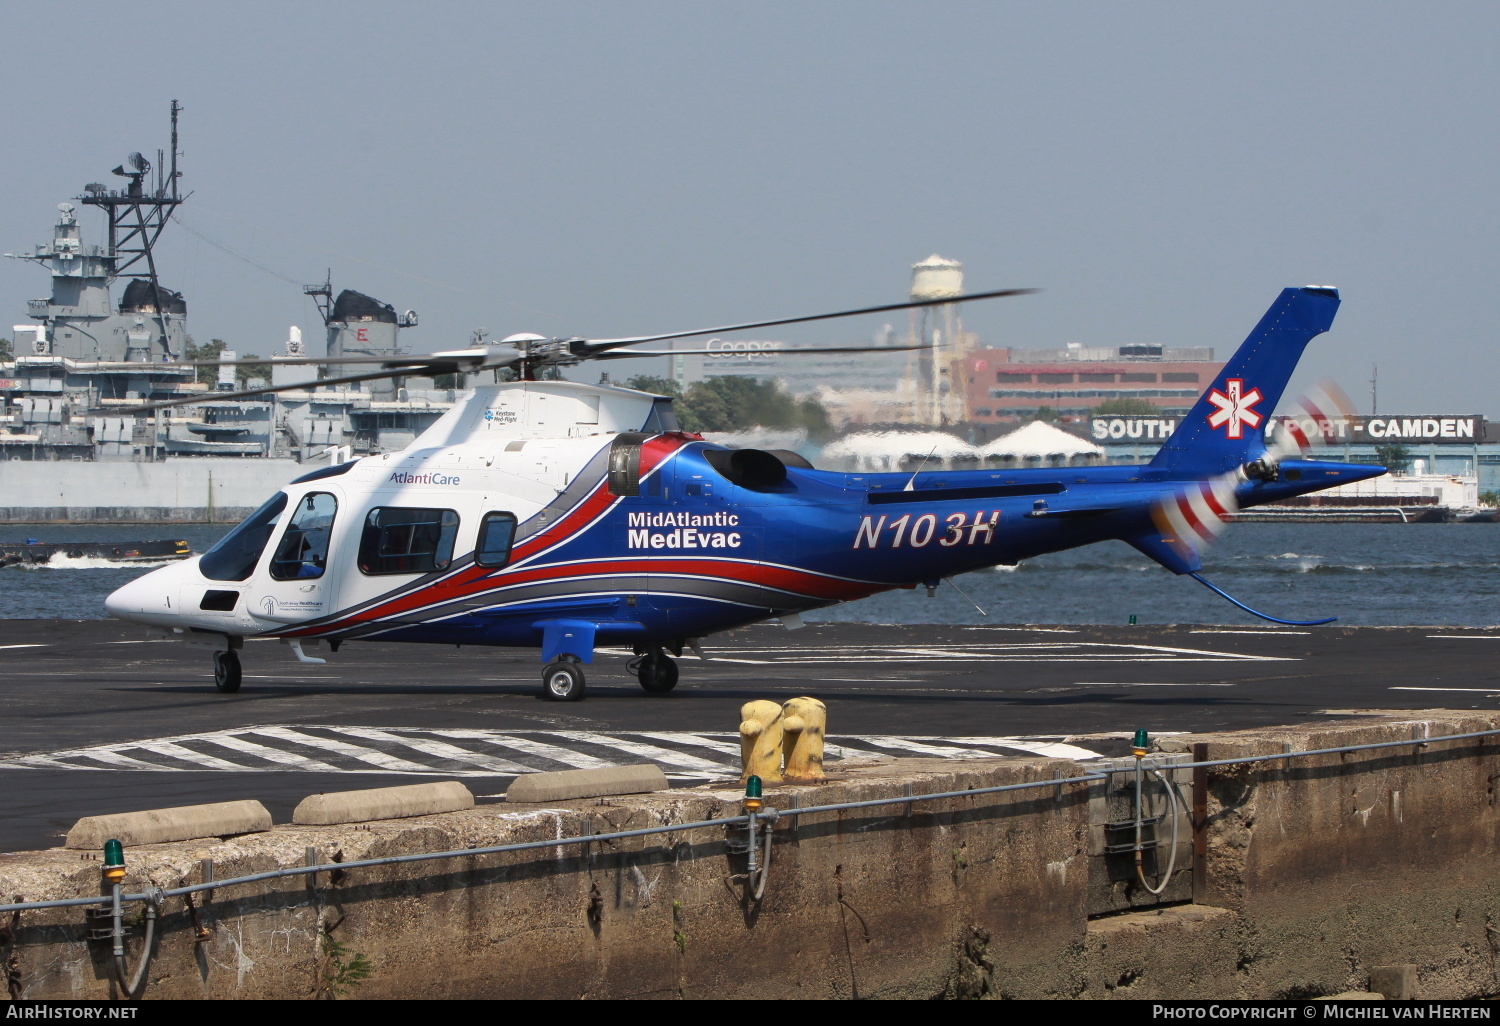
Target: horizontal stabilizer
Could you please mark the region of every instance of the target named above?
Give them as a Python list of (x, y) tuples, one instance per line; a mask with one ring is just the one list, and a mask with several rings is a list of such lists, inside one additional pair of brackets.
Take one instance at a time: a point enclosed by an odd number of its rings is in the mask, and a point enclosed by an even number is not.
[(1194, 573), (1201, 570), (1202, 565), (1195, 547), (1183, 544), (1179, 539), (1152, 532), (1141, 534), (1123, 539), (1137, 550), (1176, 574), (1181, 575)]

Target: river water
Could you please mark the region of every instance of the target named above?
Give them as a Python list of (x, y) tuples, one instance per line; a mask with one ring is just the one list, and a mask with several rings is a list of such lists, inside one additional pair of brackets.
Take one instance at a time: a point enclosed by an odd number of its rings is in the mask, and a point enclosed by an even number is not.
[[(1349, 625), (1433, 625), (1486, 626), (1500, 623), (1500, 528), (1483, 524), (1239, 524), (1230, 529), (1206, 557), (1204, 575), (1242, 601), (1272, 615), (1305, 620), (1334, 614)], [(1111, 542), (1038, 558), (1016, 567), (966, 574), (955, 580), (972, 602), (945, 583), (931, 599), (920, 589), (888, 593), (807, 614), (809, 621), (969, 624), (1125, 624), (1133, 613), (1140, 623), (1260, 624), (1189, 578), (1177, 578), (1124, 544)], [(104, 618), (103, 600), (109, 592), (150, 568), (78, 559), (40, 568), (0, 569), (0, 618)], [(100, 541), (184, 538), (200, 553), (227, 530), (227, 526), (121, 527), (50, 527), (0, 527), (3, 540)]]

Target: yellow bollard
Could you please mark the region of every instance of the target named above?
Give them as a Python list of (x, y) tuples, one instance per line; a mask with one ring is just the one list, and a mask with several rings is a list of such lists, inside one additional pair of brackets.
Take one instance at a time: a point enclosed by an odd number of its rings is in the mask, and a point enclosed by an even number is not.
[(826, 724), (826, 707), (821, 701), (810, 697), (799, 697), (787, 701), (782, 708), (783, 747), (785, 760), (784, 778), (791, 782), (806, 783), (824, 780), (823, 768), (824, 734)]
[(783, 735), (781, 719), (783, 709), (774, 702), (763, 700), (755, 700), (742, 705), (740, 729), (742, 753), (742, 785), (752, 776), (758, 776), (764, 784), (773, 784), (782, 782), (781, 768)]

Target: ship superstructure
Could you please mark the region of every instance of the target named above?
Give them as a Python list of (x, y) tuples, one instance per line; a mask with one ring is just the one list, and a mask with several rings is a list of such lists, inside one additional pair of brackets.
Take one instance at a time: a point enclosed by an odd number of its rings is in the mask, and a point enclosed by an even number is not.
[[(373, 391), (354, 386), (320, 387), (252, 400), (216, 401), (213, 394), (255, 384), (237, 380), (230, 366), (208, 382), (192, 367), (170, 366), (189, 357), (185, 296), (163, 285), (158, 275), (157, 242), (186, 196), (181, 193), (177, 150), (178, 104), (173, 101), (171, 150), (157, 151), (155, 163), (136, 152), (112, 172), (125, 180), (118, 190), (93, 182), (74, 201), (61, 203), (51, 240), (28, 253), (6, 254), (47, 269), (52, 294), (27, 303), (31, 323), (14, 326), (11, 360), (0, 363), (0, 465), (16, 461), (76, 464), (123, 462), (142, 464), (143, 491), (130, 504), (166, 509), (206, 505), (173, 499), (186, 460), (197, 461), (186, 477), (201, 481), (225, 458), (239, 465), (220, 479), (243, 480), (257, 492), (280, 484), (302, 462), (342, 452), (361, 454), (399, 450), (452, 405), (457, 391), (437, 388), (431, 378), (379, 384)], [(414, 311), (398, 315), (391, 305), (350, 289), (334, 295), (330, 281), (304, 290), (316, 300), (325, 325), (327, 354), (400, 354), (399, 332), (417, 323)], [(6, 481), (7, 508), (94, 506), (88, 475), (57, 468), (62, 487), (33, 498), (17, 492), (20, 481)], [(285, 344), (265, 344), (269, 377), (281, 385), (317, 376), (309, 367), (277, 363), (276, 356), (304, 356), (300, 330), (292, 328)], [(119, 413), (144, 401), (189, 397), (199, 392), (204, 403), (146, 415)], [(104, 242), (88, 242), (79, 218), (80, 206), (98, 208), (105, 216)], [(160, 478), (161, 502), (151, 501), (149, 480)], [(243, 464), (262, 460), (264, 472)], [(118, 305), (112, 294), (122, 281)]]

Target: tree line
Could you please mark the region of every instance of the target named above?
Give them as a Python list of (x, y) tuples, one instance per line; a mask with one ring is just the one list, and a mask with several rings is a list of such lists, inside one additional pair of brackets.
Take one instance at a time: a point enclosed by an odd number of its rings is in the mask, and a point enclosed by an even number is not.
[(821, 440), (832, 436), (828, 415), (823, 406), (811, 397), (799, 399), (792, 395), (778, 382), (746, 377), (714, 377), (693, 383), (684, 392), (674, 379), (639, 374), (625, 382), (627, 388), (671, 397), (678, 421), (684, 430), (695, 432), (734, 432), (756, 427), (787, 430), (804, 429), (812, 439)]

